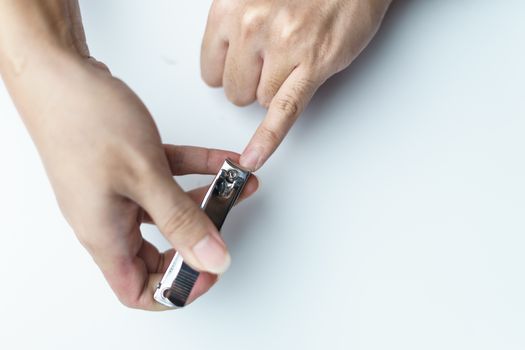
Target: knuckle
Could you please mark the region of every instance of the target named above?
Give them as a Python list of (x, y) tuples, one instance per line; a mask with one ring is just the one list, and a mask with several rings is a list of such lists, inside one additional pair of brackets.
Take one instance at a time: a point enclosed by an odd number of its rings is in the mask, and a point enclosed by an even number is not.
[(243, 94), (236, 94), (228, 99), (235, 105), (241, 107), (247, 106), (254, 102), (255, 100), (255, 96), (251, 95)]
[[(316, 82), (317, 80), (306, 78), (302, 78), (297, 81), (293, 87), (293, 90), (297, 97), (298, 96), (307, 96), (311, 94), (315, 91)], [(315, 76), (313, 72), (308, 72), (308, 73), (304, 75), (309, 76), (307, 77)]]
[(203, 72), (202, 77), (203, 80), (209, 87), (214, 88), (218, 88), (222, 86), (222, 78), (220, 75), (216, 74), (204, 74)]
[(275, 100), (275, 104), (276, 108), (286, 116), (296, 116), (299, 112), (300, 108), (299, 103), (295, 97), (291, 96), (287, 96), (284, 98), (277, 98), (277, 100)]
[(279, 32), (278, 40), (279, 46), (283, 48), (295, 47), (298, 41), (298, 34), (296, 29), (291, 25), (288, 25)]
[(104, 248), (105, 242), (102, 240), (105, 238), (94, 234), (96, 231), (88, 225), (80, 223), (85, 220), (90, 222), (94, 218), (85, 216), (84, 219), (77, 219), (73, 225), (73, 229), (78, 241), (87, 251), (91, 255), (96, 262), (97, 258), (103, 255), (105, 251)]
[(277, 20), (275, 35), (278, 43), (283, 47), (288, 48), (292, 45), (296, 44), (301, 38), (301, 31), (303, 27), (305, 22), (300, 18), (291, 14), (292, 13), (283, 12), (281, 16)]
[(77, 233), (76, 235), (79, 242), (92, 256), (97, 250), (97, 244), (87, 235), (81, 233)]
[[(297, 117), (301, 113), (307, 102), (315, 92), (317, 84), (317, 80), (313, 80), (308, 78), (300, 78), (291, 87), (290, 92), (283, 97), (278, 98), (274, 101), (277, 109), (282, 112), (283, 116), (292, 118)], [(306, 76), (310, 76), (312, 74), (306, 74)]]
[(214, 54), (205, 49), (202, 53), (201, 62), (201, 77), (204, 82), (209, 86), (213, 88), (217, 88), (223, 86), (223, 64), (218, 64), (212, 59), (209, 57)]
[(113, 290), (120, 303), (127, 307), (135, 309), (145, 309), (148, 305), (147, 301), (150, 296), (148, 293), (145, 293), (148, 286), (147, 279), (141, 283), (134, 278), (133, 275), (132, 268), (128, 265), (130, 261), (112, 261), (114, 272), (112, 273), (118, 273), (119, 278), (113, 279), (115, 278), (108, 279)]
[(266, 140), (269, 144), (274, 145), (278, 145), (281, 141), (282, 138), (280, 134), (276, 131), (272, 129), (265, 127), (261, 127), (260, 131), (259, 129), (260, 134), (264, 140)]
[(268, 95), (262, 93), (258, 93), (257, 98), (259, 105), (266, 109), (268, 109), (271, 103), (272, 98), (269, 98)]
[(262, 84), (261, 88), (259, 89), (257, 98), (259, 102), (263, 107), (268, 108), (272, 100), (275, 96), (279, 90), (282, 84), (280, 80), (276, 78), (272, 77)]
[(264, 25), (267, 17), (266, 12), (263, 8), (252, 7), (245, 10), (241, 18), (241, 34), (243, 38), (251, 37), (260, 31)]
[(117, 292), (117, 297), (121, 303), (122, 304), (127, 307), (133, 309), (143, 309), (144, 307), (138, 295), (130, 291), (123, 291), (118, 293)]
[(211, 8), (210, 13), (210, 17), (219, 19), (221, 17), (226, 15), (231, 12), (234, 7), (234, 0), (214, 0), (213, 5)]
[(129, 308), (138, 308), (137, 301), (131, 294), (126, 292), (121, 292), (123, 293), (117, 293), (117, 297), (121, 303), (125, 306)]
[(251, 88), (241, 87), (231, 79), (225, 88), (226, 98), (232, 103), (237, 106), (241, 107), (246, 106), (254, 102), (256, 98), (255, 93)]
[(88, 57), (87, 58), (87, 62), (91, 64), (95, 67), (107, 73), (111, 73), (109, 67), (105, 64), (103, 62), (99, 61), (95, 58), (91, 56), (90, 56)]

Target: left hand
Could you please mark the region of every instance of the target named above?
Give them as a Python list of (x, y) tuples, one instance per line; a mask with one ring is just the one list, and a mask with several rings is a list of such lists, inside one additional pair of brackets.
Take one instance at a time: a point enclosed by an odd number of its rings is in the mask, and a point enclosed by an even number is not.
[(207, 27), (202, 46), (201, 63), (202, 76), (206, 83), (215, 87), (223, 86), (227, 97), (236, 105), (248, 105), (256, 100), (268, 110), (268, 114), (257, 130), (241, 157), (241, 165), (254, 170), (260, 168), (277, 148), (319, 87), (330, 77), (349, 66), (370, 41), (378, 29), (391, 0), (214, 0), (209, 16)]

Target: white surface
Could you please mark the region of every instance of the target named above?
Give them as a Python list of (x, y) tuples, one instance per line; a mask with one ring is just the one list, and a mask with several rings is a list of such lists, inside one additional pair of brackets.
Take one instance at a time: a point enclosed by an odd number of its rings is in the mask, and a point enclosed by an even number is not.
[[(0, 91), (0, 132), (2, 237), (0, 307), (0, 349), (7, 349), (398, 349), (525, 349), (525, 219), (525, 137), (524, 67), (525, 1), (397, 1), (376, 41), (351, 68), (324, 86), (277, 154), (260, 174), (263, 186), (257, 196), (236, 209), (223, 229), (234, 259), (232, 268), (212, 291), (185, 311), (158, 314), (125, 309), (118, 303), (99, 272), (62, 219), (36, 153), (3, 87)], [(208, 89), (200, 80), (198, 66), (199, 46), (210, 1), (119, 1), (83, 1), (82, 6), (91, 51), (137, 91), (155, 116), (166, 142), (221, 147), (241, 151), (265, 111), (256, 106), (240, 109), (228, 104), (221, 91)], [(146, 235), (165, 245), (155, 230), (147, 229)], [(184, 186), (204, 183), (205, 179), (183, 179)]]

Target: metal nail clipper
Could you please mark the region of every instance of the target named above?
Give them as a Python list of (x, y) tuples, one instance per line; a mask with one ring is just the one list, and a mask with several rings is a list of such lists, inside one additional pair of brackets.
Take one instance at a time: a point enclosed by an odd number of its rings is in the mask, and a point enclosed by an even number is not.
[[(202, 202), (201, 207), (215, 225), (219, 232), (229, 212), (242, 192), (245, 185), (251, 173), (230, 160), (226, 159), (210, 187)], [(189, 295), (200, 273), (184, 262), (182, 256), (176, 253), (161, 281), (157, 286), (154, 295), (154, 299), (158, 302), (166, 306), (173, 308), (180, 308), (185, 306)]]

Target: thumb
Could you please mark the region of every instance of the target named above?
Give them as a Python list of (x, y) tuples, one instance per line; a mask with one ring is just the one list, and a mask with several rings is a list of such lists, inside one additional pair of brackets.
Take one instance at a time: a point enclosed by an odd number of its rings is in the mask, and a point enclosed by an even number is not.
[(223, 274), (230, 265), (230, 257), (226, 245), (219, 234), (218, 230), (207, 216), (177, 184), (169, 174), (165, 176), (159, 176), (151, 181), (139, 191), (137, 201), (149, 215), (158, 228), (171, 244), (183, 257), (188, 264), (200, 271), (206, 271), (216, 274)]

